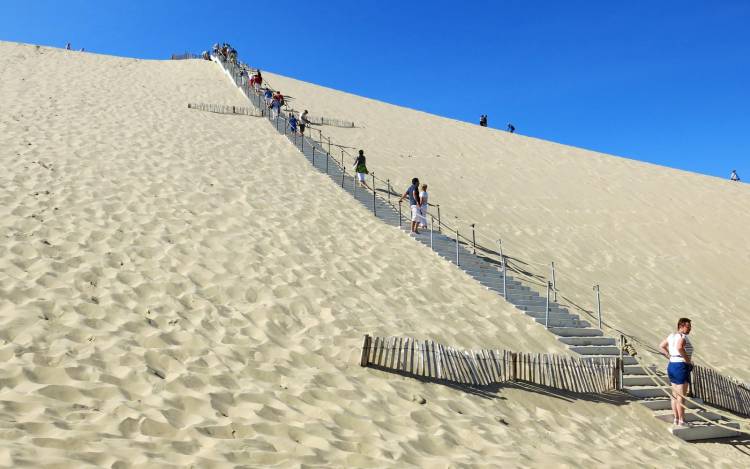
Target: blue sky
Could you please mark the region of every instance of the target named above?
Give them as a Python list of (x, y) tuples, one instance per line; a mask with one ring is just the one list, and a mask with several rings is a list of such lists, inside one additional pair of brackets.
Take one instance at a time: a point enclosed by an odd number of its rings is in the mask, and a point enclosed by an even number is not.
[(180, 51), (200, 52), (215, 42), (228, 41), (238, 49), (243, 60), (263, 69), (361, 95), (465, 121), (476, 122), (482, 113), (488, 114), (491, 127), (503, 128), (511, 120), (521, 134), (725, 178), (733, 168), (750, 181), (750, 0), (695, 1), (679, 0), (613, 2), (572, 0), (464, 1), (325, 1), (313, 2), (189, 1), (4, 1), (0, 20), (0, 39), (62, 47), (67, 41), (93, 52), (133, 57), (161, 59)]

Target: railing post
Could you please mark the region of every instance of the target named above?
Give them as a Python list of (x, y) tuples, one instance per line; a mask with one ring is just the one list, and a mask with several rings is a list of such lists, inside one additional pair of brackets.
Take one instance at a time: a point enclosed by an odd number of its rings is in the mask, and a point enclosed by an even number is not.
[(345, 168), (346, 167), (342, 168), (342, 172), (341, 187), (344, 188), (344, 181), (346, 170)]
[(547, 284), (546, 306), (545, 311), (545, 328), (548, 329), (549, 327), (549, 318), (550, 308), (549, 304), (550, 300), (550, 294), (551, 282), (548, 281)]
[(399, 228), (403, 227), (402, 226), (402, 200), (399, 200), (398, 204), (399, 206)]
[[(344, 151), (342, 147), (341, 150), (341, 166), (344, 167)], [(330, 153), (330, 147), (329, 149), (329, 155)]]
[[(302, 133), (301, 138), (301, 150), (304, 156), (304, 136)], [(314, 162), (313, 163), (314, 165)]]
[(369, 355), (371, 344), (371, 337), (365, 334), (362, 349), (361, 360), (360, 365), (365, 368), (368, 364)]
[(556, 281), (555, 270), (555, 266), (554, 262), (551, 262), (551, 271), (552, 289), (554, 297), (554, 302), (557, 302), (557, 296)]
[(506, 282), (507, 277), (506, 260), (505, 256), (501, 254), (502, 264), (503, 286), (503, 296), (507, 301), (507, 280)]
[(618, 378), (620, 389), (622, 389), (624, 365), (624, 335), (621, 334), (620, 337), (619, 365), (618, 374)]
[[(326, 163), (326, 173), (328, 176), (329, 170), (329, 159), (327, 155), (325, 159)], [(315, 148), (313, 144), (313, 152)]]
[(459, 249), (459, 234), (458, 230), (454, 230), (456, 231), (456, 265), (459, 266), (460, 266)]
[(330, 139), (330, 135), (328, 138), (327, 136), (328, 144), (328, 152), (330, 155), (331, 144)]
[(441, 218), (440, 208), (440, 204), (436, 204), (437, 208), (438, 216), (438, 232), (440, 232), (442, 231)]
[[(314, 148), (313, 146), (312, 159), (312, 163), (315, 168), (315, 153)], [(303, 139), (304, 141), (304, 136)], [(304, 156), (304, 153), (303, 154)]]
[(598, 284), (593, 287), (593, 289), (596, 293), (597, 310), (598, 322), (598, 326), (601, 331), (602, 329), (602, 319), (601, 310), (600, 291), (600, 287)]
[(472, 232), (472, 240), (473, 250), (473, 254), (476, 255), (476, 245), (475, 228), (475, 224), (471, 224)]
[(373, 213), (376, 217), (377, 216), (376, 209), (376, 181), (374, 171), (372, 174), (372, 180), (373, 188), (372, 186), (373, 194)]
[(434, 221), (434, 216), (430, 215), (431, 219), (430, 232), (430, 248), (433, 249), (433, 241)]
[(387, 179), (387, 187), (388, 195), (387, 193), (388, 201), (389, 206), (391, 202), (390, 197), (391, 199), (391, 190), (390, 179)]

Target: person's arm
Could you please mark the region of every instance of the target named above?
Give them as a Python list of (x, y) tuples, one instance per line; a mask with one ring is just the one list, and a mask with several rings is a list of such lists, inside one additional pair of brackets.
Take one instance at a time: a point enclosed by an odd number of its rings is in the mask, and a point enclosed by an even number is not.
[(681, 356), (682, 356), (686, 363), (691, 364), (691, 362), (690, 358), (686, 352), (685, 348), (685, 344), (686, 342), (684, 338), (685, 337), (680, 337), (677, 342), (677, 349)]
[(669, 360), (670, 356), (668, 348), (668, 339), (665, 339), (660, 343), (659, 348), (663, 355), (667, 357)]
[(421, 200), (421, 198), (419, 194), (419, 190), (418, 189), (414, 189), (414, 198), (416, 202), (418, 207), (422, 205)]

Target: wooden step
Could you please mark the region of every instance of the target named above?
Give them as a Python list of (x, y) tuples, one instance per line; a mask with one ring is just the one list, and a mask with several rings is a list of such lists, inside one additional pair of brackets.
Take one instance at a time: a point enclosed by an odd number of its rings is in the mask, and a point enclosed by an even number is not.
[(602, 336), (568, 336), (566, 337), (559, 337), (558, 339), (559, 341), (568, 345), (584, 346), (599, 345), (616, 345), (616, 339), (608, 337)]
[[(686, 441), (706, 440), (711, 439), (735, 437), (742, 434), (737, 431), (719, 427), (711, 424), (693, 424), (693, 426), (687, 427), (671, 427), (670, 430), (672, 434)], [(739, 430), (740, 426), (737, 422), (722, 422), (723, 425)]]
[[(666, 397), (662, 398), (655, 398), (639, 400), (638, 403), (652, 410), (671, 410), (671, 400)], [(694, 409), (698, 407), (691, 402), (686, 402), (685, 406), (689, 409)], [(703, 402), (698, 399), (692, 399), (697, 402)]]
[(614, 357), (619, 357), (620, 351), (618, 347), (613, 345), (592, 345), (584, 346), (580, 345), (570, 346), (571, 351), (583, 355), (610, 355)]
[(629, 375), (623, 374), (623, 387), (642, 386), (658, 386), (660, 383), (653, 378), (647, 375)]
[(601, 330), (592, 328), (561, 327), (550, 327), (549, 330), (552, 333), (561, 337), (588, 337), (603, 336), (603, 332)]
[[(724, 420), (723, 416), (711, 412), (703, 411), (699, 411), (691, 412), (689, 411), (685, 413), (685, 421), (690, 422), (706, 422), (702, 419), (707, 419), (713, 421), (720, 421)], [(665, 422), (672, 424), (674, 418), (671, 410), (660, 414), (655, 416), (656, 418)]]
[(625, 390), (628, 394), (640, 399), (649, 398), (666, 397), (669, 395), (666, 393), (671, 393), (671, 389), (669, 387), (655, 386), (634, 386), (626, 387)]

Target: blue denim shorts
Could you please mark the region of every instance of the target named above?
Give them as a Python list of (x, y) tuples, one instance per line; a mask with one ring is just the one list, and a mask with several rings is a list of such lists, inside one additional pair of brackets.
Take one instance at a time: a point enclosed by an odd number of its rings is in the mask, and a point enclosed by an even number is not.
[(670, 362), (667, 368), (667, 372), (670, 382), (677, 385), (686, 384), (690, 384), (690, 373), (692, 370), (692, 365), (684, 362)]

